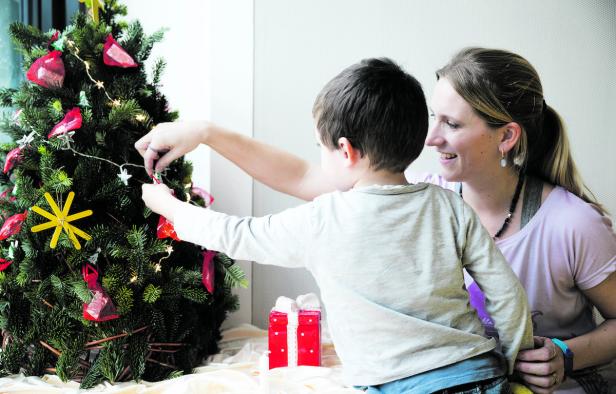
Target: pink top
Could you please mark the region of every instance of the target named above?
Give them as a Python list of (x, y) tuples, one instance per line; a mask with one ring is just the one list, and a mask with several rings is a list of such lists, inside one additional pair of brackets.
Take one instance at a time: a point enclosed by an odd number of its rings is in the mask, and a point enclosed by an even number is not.
[(556, 187), (548, 196), (532, 219), (518, 232), (496, 243), (525, 288), (531, 308), (535, 335), (566, 339), (584, 334), (594, 329), (596, 325), (592, 316), (592, 306), (581, 291), (597, 286), (616, 270), (616, 235), (613, 231), (610, 219), (602, 215), (589, 204), (561, 187)]

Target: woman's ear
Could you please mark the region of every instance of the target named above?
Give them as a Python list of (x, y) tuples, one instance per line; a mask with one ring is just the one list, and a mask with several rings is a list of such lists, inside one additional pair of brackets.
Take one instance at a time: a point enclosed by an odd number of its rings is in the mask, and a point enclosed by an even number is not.
[(356, 164), (362, 157), (361, 152), (353, 146), (349, 140), (345, 137), (338, 138), (338, 145), (337, 150), (341, 153), (342, 157), (345, 162), (344, 164), (346, 167), (350, 167)]
[(520, 125), (516, 122), (511, 122), (501, 127), (501, 136), (499, 144), (499, 151), (506, 153), (515, 147), (518, 142), (520, 138), (522, 133), (522, 129)]

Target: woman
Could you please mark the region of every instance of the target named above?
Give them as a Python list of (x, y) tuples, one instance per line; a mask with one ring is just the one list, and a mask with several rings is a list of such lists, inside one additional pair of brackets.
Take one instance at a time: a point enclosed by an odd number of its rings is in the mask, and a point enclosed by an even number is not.
[[(565, 392), (607, 392), (607, 387), (616, 384), (616, 375), (607, 364), (616, 357), (616, 238), (603, 209), (585, 193), (570, 155), (565, 134), (559, 116), (545, 103), (538, 75), (529, 63), (517, 55), (504, 51), (471, 48), (462, 51), (437, 73), (438, 79), (432, 102), (434, 118), (426, 143), (441, 152), (442, 176), (429, 179), (460, 192), (463, 199), (475, 210), (527, 290), (531, 307), (535, 312), (536, 349), (520, 353), (516, 368), (525, 384), (537, 393), (551, 392), (560, 387)], [(320, 168), (270, 146), (206, 123), (168, 124), (159, 125), (136, 144), (150, 173), (156, 159), (156, 170), (160, 171), (172, 161), (204, 143), (235, 163), (254, 178), (277, 190), (307, 200), (334, 189), (333, 185), (325, 183)], [(483, 312), (480, 291), (469, 283), (469, 289), (479, 313), (489, 326), (490, 318)], [(597, 308), (606, 320), (597, 327), (592, 318), (592, 307)], [(565, 366), (570, 377), (565, 379)]]
[[(478, 215), (526, 289), (533, 316), (537, 349), (519, 353), (517, 368), (526, 384), (538, 393), (553, 390), (563, 379), (566, 367), (569, 378), (559, 387), (565, 392), (600, 392), (616, 382), (613, 366), (596, 368), (616, 358), (616, 238), (604, 209), (585, 191), (570, 154), (567, 138), (559, 115), (545, 102), (539, 77), (534, 69), (523, 57), (504, 51), (469, 47), (459, 53), (437, 73), (438, 80), (432, 99), (433, 122), (426, 143), (439, 151), (443, 176), (431, 178), (457, 190)], [(597, 328), (591, 313), (594, 305), (606, 320)], [(483, 307), (477, 305), (481, 316)]]

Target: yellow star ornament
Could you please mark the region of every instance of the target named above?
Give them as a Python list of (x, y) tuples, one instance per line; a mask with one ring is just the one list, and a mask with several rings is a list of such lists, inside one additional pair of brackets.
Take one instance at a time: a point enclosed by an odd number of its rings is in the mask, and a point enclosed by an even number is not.
[(51, 239), (50, 246), (53, 250), (56, 247), (61, 231), (64, 230), (76, 249), (80, 251), (81, 247), (76, 235), (86, 240), (90, 240), (91, 236), (74, 226), (70, 222), (92, 215), (94, 211), (90, 210), (83, 211), (72, 215), (68, 215), (75, 193), (71, 191), (68, 196), (62, 211), (58, 206), (49, 193), (45, 193), (44, 196), (52, 210), (53, 214), (46, 211), (37, 206), (33, 206), (32, 210), (51, 221), (31, 227), (31, 232), (38, 232), (55, 227), (53, 235)]

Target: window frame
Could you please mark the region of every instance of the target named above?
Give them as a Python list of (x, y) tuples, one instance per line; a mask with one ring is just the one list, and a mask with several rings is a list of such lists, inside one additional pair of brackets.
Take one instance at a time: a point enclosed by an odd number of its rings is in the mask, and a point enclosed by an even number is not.
[(74, 0), (21, 0), (21, 7), (20, 14), (22, 23), (28, 24), (38, 28), (42, 31), (47, 31), (51, 29), (56, 29), (61, 30), (65, 28), (70, 21), (75, 12), (84, 10), (84, 4)]

